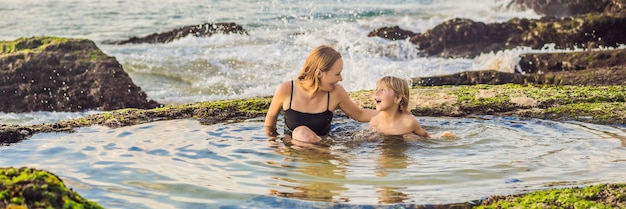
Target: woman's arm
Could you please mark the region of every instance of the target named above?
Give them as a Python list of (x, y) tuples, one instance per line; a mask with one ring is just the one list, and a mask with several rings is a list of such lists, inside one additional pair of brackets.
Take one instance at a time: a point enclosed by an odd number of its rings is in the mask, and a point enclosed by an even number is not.
[(282, 82), (278, 87), (275, 92), (273, 97), (266, 115), (265, 122), (265, 132), (267, 136), (273, 137), (278, 136), (276, 124), (277, 124), (277, 118), (279, 113), (283, 106), (283, 102), (285, 99), (285, 95), (288, 95), (291, 87), (291, 82)]
[(344, 88), (340, 85), (337, 85), (335, 90), (337, 95), (339, 99), (339, 103), (338, 105), (340, 109), (344, 112), (350, 117), (360, 122), (369, 122), (372, 118), (378, 114), (378, 111), (371, 109), (365, 109), (357, 106), (351, 99)]

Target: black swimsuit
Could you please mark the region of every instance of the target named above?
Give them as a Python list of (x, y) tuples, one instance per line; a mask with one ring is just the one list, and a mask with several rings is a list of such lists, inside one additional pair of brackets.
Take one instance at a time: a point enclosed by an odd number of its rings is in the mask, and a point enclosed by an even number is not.
[(319, 113), (306, 113), (297, 111), (292, 109), (291, 105), (293, 97), (293, 92), (294, 84), (292, 80), (292, 85), (291, 96), (290, 100), (289, 109), (285, 110), (284, 115), (285, 122), (284, 135), (291, 135), (293, 130), (298, 127), (303, 125), (306, 126), (316, 133), (319, 136), (325, 136), (329, 134), (331, 126), (331, 122), (333, 117), (333, 112), (329, 111), (330, 92), (328, 92), (327, 110), (323, 112)]

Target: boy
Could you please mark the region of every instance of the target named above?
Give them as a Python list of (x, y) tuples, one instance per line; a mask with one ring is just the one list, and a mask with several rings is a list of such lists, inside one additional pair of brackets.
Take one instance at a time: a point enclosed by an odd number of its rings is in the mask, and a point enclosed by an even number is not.
[(370, 129), (384, 135), (403, 135), (413, 133), (423, 137), (430, 137), (430, 134), (425, 131), (413, 115), (408, 111), (409, 95), (409, 91), (408, 82), (400, 78), (391, 76), (385, 76), (377, 81), (377, 86), (374, 98), (376, 105), (376, 110), (380, 112), (370, 120)]

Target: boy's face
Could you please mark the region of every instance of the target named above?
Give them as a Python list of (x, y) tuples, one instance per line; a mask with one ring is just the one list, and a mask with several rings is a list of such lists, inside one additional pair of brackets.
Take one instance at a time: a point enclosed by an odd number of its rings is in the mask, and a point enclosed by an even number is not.
[(386, 85), (386, 84), (379, 82), (378, 84), (377, 82), (377, 87), (374, 95), (374, 99), (376, 106), (376, 111), (396, 110), (398, 109), (399, 101), (399, 97), (396, 96), (393, 90)]

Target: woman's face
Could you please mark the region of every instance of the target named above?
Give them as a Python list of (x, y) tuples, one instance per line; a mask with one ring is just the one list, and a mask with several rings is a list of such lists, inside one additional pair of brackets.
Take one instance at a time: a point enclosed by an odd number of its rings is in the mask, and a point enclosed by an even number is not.
[(328, 71), (320, 73), (320, 81), (321, 83), (319, 89), (325, 91), (333, 91), (338, 82), (342, 81), (343, 79), (341, 74), (343, 69), (343, 62), (341, 58), (338, 58)]
[(383, 111), (388, 110), (395, 107), (396, 110), (399, 102), (393, 90), (383, 83), (378, 83), (377, 86), (374, 96), (374, 101), (376, 105), (376, 110), (379, 111)]

